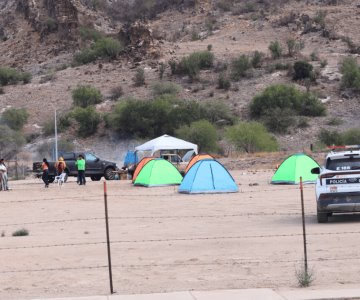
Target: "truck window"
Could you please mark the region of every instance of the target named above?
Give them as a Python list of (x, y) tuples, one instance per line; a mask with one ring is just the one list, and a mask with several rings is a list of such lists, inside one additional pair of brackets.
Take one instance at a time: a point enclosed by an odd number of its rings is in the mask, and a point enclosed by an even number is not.
[(75, 159), (74, 154), (75, 153), (63, 153), (62, 156), (64, 159), (65, 160), (69, 161), (67, 160), (73, 160)]
[(85, 156), (85, 160), (91, 162), (93, 162), (97, 160), (97, 157), (94, 155), (90, 153), (86, 153)]
[(333, 160), (329, 159), (327, 160), (327, 164), (326, 168), (330, 170), (338, 171), (355, 170), (360, 169), (360, 158), (346, 157), (347, 158), (335, 159)]

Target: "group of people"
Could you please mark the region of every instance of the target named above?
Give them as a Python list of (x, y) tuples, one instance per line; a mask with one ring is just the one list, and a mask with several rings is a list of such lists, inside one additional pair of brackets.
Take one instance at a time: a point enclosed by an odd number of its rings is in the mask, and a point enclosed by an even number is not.
[[(86, 162), (83, 156), (79, 155), (75, 163), (78, 173), (77, 179), (77, 183), (80, 185), (84, 185), (86, 184), (85, 173), (86, 166)], [(66, 174), (66, 163), (63, 157), (59, 157), (54, 166), (56, 171), (56, 174), (58, 178), (58, 180), (63, 180)], [(46, 158), (44, 158), (41, 166), (42, 172), (42, 179), (45, 184), (45, 188), (49, 188), (49, 164)]]
[(0, 191), (7, 191), (9, 190), (8, 183), (7, 168), (5, 164), (5, 162), (3, 158), (1, 158), (0, 161)]

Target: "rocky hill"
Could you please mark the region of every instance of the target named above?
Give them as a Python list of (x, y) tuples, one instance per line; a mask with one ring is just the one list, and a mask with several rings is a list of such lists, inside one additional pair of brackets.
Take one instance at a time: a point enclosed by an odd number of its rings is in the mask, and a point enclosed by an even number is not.
[[(307, 83), (293, 81), (284, 66), (302, 58), (310, 61), (317, 73), (316, 82), (310, 85), (310, 91), (318, 95), (327, 108), (327, 116), (306, 119), (308, 126), (294, 128), (289, 133), (276, 135), (282, 149), (296, 151), (309, 148), (309, 143), (315, 143), (320, 127), (339, 131), (360, 127), (358, 94), (340, 88), (341, 75), (338, 66), (344, 58), (350, 55), (356, 58), (360, 52), (359, 16), (360, 2), (347, 0), (288, 1), (246, 0), (209, 0), (187, 1), (165, 1), (152, 11), (137, 15), (134, 11), (141, 8), (137, 1), (35, 0), (3, 0), (0, 4), (0, 65), (32, 73), (32, 83), (4, 86), (0, 99), (0, 113), (9, 107), (26, 108), (30, 115), (24, 130), (25, 134), (34, 138), (29, 142), (38, 144), (47, 138), (42, 135), (44, 123), (52, 120), (55, 108), (60, 113), (70, 110), (73, 104), (71, 91), (79, 85), (92, 85), (99, 89), (104, 96), (104, 101), (96, 106), (98, 111), (108, 112), (113, 109), (115, 102), (111, 100), (113, 87), (121, 86), (123, 97), (142, 99), (151, 99), (151, 85), (159, 80), (159, 67), (162, 62), (166, 66), (163, 80), (174, 82), (182, 87), (179, 97), (183, 99), (192, 99), (202, 103), (215, 100), (225, 102), (241, 120), (249, 120), (248, 107), (251, 99), (273, 83), (292, 83), (305, 92)], [(125, 47), (115, 60), (100, 58), (89, 64), (73, 65), (73, 54), (90, 44), (81, 35), (82, 28), (90, 28), (121, 41)], [(254, 70), (252, 75), (232, 83), (231, 88), (227, 90), (217, 88), (219, 73), (216, 69), (242, 54), (251, 55), (255, 50), (265, 54), (264, 67)], [(186, 76), (172, 76), (168, 61), (180, 61), (183, 56), (210, 48), (215, 57), (215, 66), (213, 70), (201, 71), (200, 80), (190, 82)], [(88, 138), (76, 138), (77, 147), (91, 149), (101, 153), (105, 141), (107, 149), (106, 157), (113, 156), (114, 145), (123, 145), (117, 151), (124, 151), (132, 142), (119, 141), (115, 135), (101, 125), (97, 134)], [(274, 63), (270, 57), (269, 44), (277, 40), (284, 46), (284, 55)], [(286, 42), (290, 39), (305, 46), (293, 56), (287, 55)], [(138, 66), (144, 68), (146, 85), (136, 87), (133, 80)], [(62, 134), (73, 139), (73, 130)]]

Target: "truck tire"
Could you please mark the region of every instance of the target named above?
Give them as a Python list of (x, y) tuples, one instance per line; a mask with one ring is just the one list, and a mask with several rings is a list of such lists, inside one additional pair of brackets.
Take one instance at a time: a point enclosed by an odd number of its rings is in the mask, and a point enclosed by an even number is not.
[(94, 175), (90, 177), (92, 181), (100, 181), (102, 176), (100, 175)]
[(318, 223), (327, 223), (328, 221), (328, 213), (321, 212), (317, 211), (317, 219)]
[(115, 176), (116, 175), (112, 172), (116, 170), (112, 167), (107, 167), (109, 168), (106, 168), (104, 172), (104, 176), (106, 180), (114, 180)]

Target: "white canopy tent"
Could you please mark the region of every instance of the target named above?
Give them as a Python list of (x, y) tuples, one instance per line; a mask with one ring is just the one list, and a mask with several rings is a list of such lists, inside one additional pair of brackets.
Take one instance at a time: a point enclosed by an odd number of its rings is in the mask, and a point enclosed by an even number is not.
[(167, 150), (193, 150), (197, 155), (198, 151), (198, 146), (195, 144), (188, 142), (184, 140), (173, 137), (165, 134), (165, 135), (159, 137), (149, 141), (139, 146), (135, 147), (136, 152), (137, 151), (150, 151), (151, 153), (151, 157), (156, 151)]

